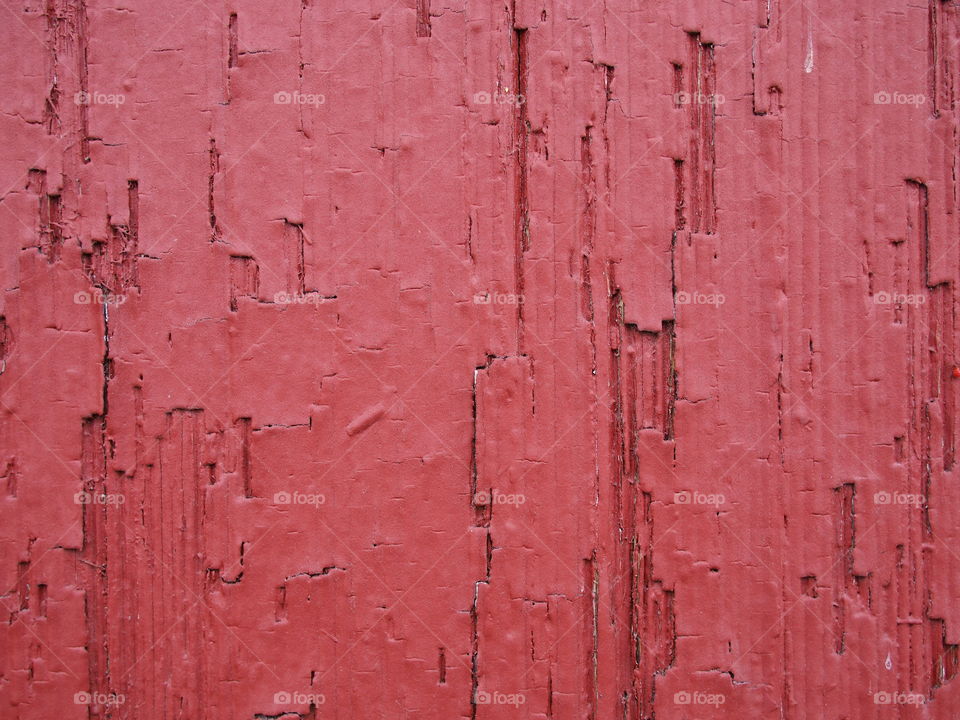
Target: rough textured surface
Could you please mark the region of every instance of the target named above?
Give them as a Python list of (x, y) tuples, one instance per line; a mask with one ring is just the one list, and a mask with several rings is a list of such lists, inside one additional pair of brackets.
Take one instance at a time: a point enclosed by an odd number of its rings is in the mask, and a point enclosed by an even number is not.
[(0, 715), (4, 718), (471, 718), (956, 718), (959, 714), (960, 566), (955, 411), (959, 382), (956, 325), (960, 4), (955, 0), (667, 0), (163, 0), (2, 0), (0, 124), (5, 142), (0, 168), (0, 603)]

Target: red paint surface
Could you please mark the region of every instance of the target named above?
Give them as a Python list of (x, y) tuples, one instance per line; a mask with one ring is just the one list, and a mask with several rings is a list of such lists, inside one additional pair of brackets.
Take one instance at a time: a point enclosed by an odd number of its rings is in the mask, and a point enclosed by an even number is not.
[(0, 715), (4, 718), (629, 718), (954, 718), (960, 715), (956, 407), (957, 156), (960, 8), (954, 0), (667, 2), (294, 0), (228, 3), (26, 0), (2, 4), (2, 321), (0, 325)]

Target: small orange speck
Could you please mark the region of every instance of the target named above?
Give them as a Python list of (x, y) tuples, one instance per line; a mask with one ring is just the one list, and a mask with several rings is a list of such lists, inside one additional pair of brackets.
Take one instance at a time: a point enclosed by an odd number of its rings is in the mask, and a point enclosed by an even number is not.
[(954, 378), (960, 378), (960, 367), (954, 366), (952, 373)]

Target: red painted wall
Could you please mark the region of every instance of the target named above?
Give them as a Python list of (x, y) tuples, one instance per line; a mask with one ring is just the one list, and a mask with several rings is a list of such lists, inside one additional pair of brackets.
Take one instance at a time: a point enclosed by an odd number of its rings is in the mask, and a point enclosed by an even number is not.
[(0, 5), (0, 192), (0, 716), (13, 719), (414, 718), (698, 719), (703, 718), (957, 718), (958, 684), (960, 526), (956, 459), (958, 220), (960, 4), (956, 1), (633, 0), (166, 0), (9, 0)]

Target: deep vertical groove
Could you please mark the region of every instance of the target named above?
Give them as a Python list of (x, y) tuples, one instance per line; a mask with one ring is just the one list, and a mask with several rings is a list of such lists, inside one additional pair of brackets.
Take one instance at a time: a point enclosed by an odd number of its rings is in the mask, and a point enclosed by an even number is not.
[(691, 133), (689, 145), (691, 209), (691, 228), (693, 232), (712, 234), (716, 229), (715, 163), (716, 70), (713, 45), (702, 43), (698, 33), (689, 33), (691, 66), (689, 91), (684, 97), (688, 103)]
[(664, 421), (663, 425), (664, 439), (668, 441), (675, 440), (674, 423), (678, 393), (678, 374), (676, 364), (676, 324), (674, 320), (666, 320), (662, 322), (661, 339), (661, 354), (664, 359), (662, 364), (664, 375), (662, 380), (664, 408), (663, 413)]
[[(107, 629), (108, 607), (107, 548), (107, 504), (104, 500), (107, 493), (106, 483), (107, 463), (105, 444), (106, 414), (99, 414), (83, 419), (81, 438), (81, 468), (82, 488), (85, 498), (82, 508), (83, 538), (81, 558), (86, 574), (84, 606), (87, 640), (88, 692), (102, 696), (110, 691), (108, 634)], [(102, 718), (101, 707), (90, 705), (90, 718)]]
[(139, 238), (139, 183), (137, 179), (128, 180), (128, 218), (129, 240), (130, 244), (129, 253), (135, 256), (138, 250)]
[[(932, 440), (931, 405), (938, 393), (937, 389), (940, 375), (939, 347), (937, 333), (938, 318), (934, 301), (919, 307), (909, 307), (907, 316), (911, 318), (916, 314), (926, 315), (925, 320), (911, 320), (911, 329), (917, 333), (926, 330), (927, 336), (919, 348), (927, 348), (914, 358), (914, 362), (919, 363), (920, 377), (911, 372), (911, 401), (914, 405), (919, 438), (919, 492), (926, 500), (922, 506), (922, 519), (921, 526), (923, 537), (928, 540), (932, 537), (932, 528), (929, 510), (929, 502), (932, 485)], [(907, 184), (909, 200), (908, 229), (910, 233), (909, 242), (917, 264), (914, 294), (924, 294), (927, 300), (937, 300), (937, 290), (930, 292), (931, 282), (929, 214), (929, 196), (926, 184), (918, 180), (908, 179)], [(922, 379), (925, 375), (926, 384)]]
[(662, 582), (656, 578), (654, 571), (654, 554), (655, 538), (651, 493), (641, 491), (637, 509), (638, 525), (638, 535), (636, 539), (636, 583), (637, 611), (635, 630), (634, 664), (637, 669), (634, 690), (636, 701), (636, 711), (630, 717), (651, 720), (655, 717), (656, 676), (665, 674), (676, 661), (676, 627), (673, 591), (664, 588)]
[(59, 86), (58, 28), (59, 22), (55, 0), (47, 0), (45, 11), (47, 23), (47, 62), (48, 66), (47, 95), (44, 101), (44, 125), (48, 135), (54, 135), (59, 133), (60, 125), (59, 110), (61, 93)]
[(592, 129), (587, 127), (585, 133), (581, 138), (581, 163), (580, 186), (581, 191), (580, 234), (580, 274), (581, 314), (589, 325), (591, 356), (591, 374), (596, 377), (597, 369), (596, 326), (594, 313), (593, 288), (591, 273), (591, 263), (596, 233), (596, 200), (597, 192), (592, 150)]
[(231, 13), (229, 17), (228, 26), (228, 68), (232, 68), (237, 67), (239, 58), (238, 41), (238, 17), (237, 13)]
[(284, 248), (287, 255), (288, 268), (287, 287), (288, 291), (302, 296), (306, 291), (305, 272), (305, 236), (302, 223), (284, 220)]
[(779, 457), (781, 468), (785, 466), (784, 427), (783, 406), (783, 395), (785, 390), (784, 381), (784, 362), (783, 353), (781, 352), (778, 359), (777, 394), (777, 411)]
[(215, 204), (215, 188), (216, 180), (220, 170), (220, 155), (215, 138), (211, 137), (209, 147), (209, 161), (207, 203), (208, 209), (210, 232), (210, 241), (215, 242), (221, 239), (222, 233), (217, 218)]
[(582, 594), (584, 606), (582, 613), (585, 636), (584, 646), (587, 650), (587, 656), (585, 666), (586, 679), (585, 684), (587, 695), (588, 719), (595, 720), (599, 703), (598, 668), (599, 644), (599, 600), (598, 591), (599, 579), (596, 558), (597, 552), (594, 548), (591, 555), (583, 561), (583, 583)]
[(416, 33), (417, 37), (430, 37), (432, 32), (430, 13), (430, 0), (417, 0), (416, 19)]
[(477, 695), (479, 684), (479, 617), (478, 613), (479, 593), (479, 586), (481, 581), (474, 582), (474, 590), (473, 601), (470, 610), (471, 632), (471, 669), (470, 714), (471, 720), (476, 720), (477, 716)]
[[(76, 32), (79, 91), (85, 96), (89, 97), (88, 47), (87, 32), (86, 0), (75, 0)], [(85, 163), (90, 162), (89, 123), (89, 104), (82, 102), (79, 106), (79, 119), (81, 160)]]
[(838, 655), (846, 652), (846, 611), (847, 597), (853, 575), (853, 568), (855, 540), (855, 484), (846, 483), (834, 489), (837, 504), (836, 517), (836, 546), (839, 560), (835, 563), (837, 577), (834, 589), (834, 617), (835, 651)]
[[(515, 284), (517, 298), (523, 298), (525, 289), (524, 266), (524, 255), (529, 248), (528, 147), (529, 129), (528, 102), (515, 103), (514, 120), (514, 149), (516, 157), (515, 182)], [(527, 53), (528, 33), (526, 29), (514, 28), (515, 74), (514, 82), (517, 94), (529, 101), (528, 86)], [(524, 312), (525, 302), (517, 302), (518, 352), (523, 352)]]
[(253, 497), (252, 482), (252, 420), (248, 417), (243, 417), (238, 419), (241, 447), (241, 466), (244, 497), (249, 498)]
[(685, 185), (684, 176), (684, 164), (682, 159), (674, 159), (674, 163), (675, 225), (675, 230), (684, 230), (686, 223)]

